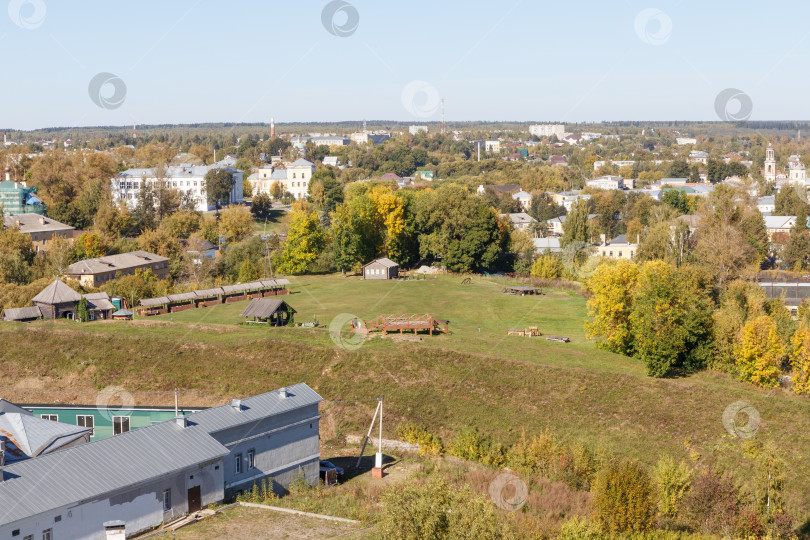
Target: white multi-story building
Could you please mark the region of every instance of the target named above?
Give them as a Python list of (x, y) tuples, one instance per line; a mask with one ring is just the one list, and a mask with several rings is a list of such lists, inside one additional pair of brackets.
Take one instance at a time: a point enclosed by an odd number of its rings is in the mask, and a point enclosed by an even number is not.
[(807, 175), (806, 168), (799, 155), (791, 155), (788, 161), (788, 180), (790, 184), (806, 185), (807, 181)]
[(536, 125), (530, 125), (529, 130), (530, 134), (539, 137), (549, 137), (556, 136), (559, 141), (565, 136), (565, 126), (561, 124), (538, 124)]
[(588, 187), (606, 190), (619, 190), (624, 189), (624, 179), (620, 176), (611, 176), (609, 175), (596, 178), (586, 181), (586, 186)]
[(488, 153), (500, 153), (500, 141), (496, 140), (489, 140), (485, 142), (485, 151)]
[(294, 162), (286, 165), (286, 168), (263, 167), (249, 177), (248, 180), (252, 186), (254, 195), (259, 193), (272, 194), (272, 185), (279, 183), (283, 192), (289, 192), (294, 199), (305, 199), (309, 193), (309, 183), (316, 169), (315, 164), (304, 159), (299, 159)]
[(427, 133), (428, 131), (428, 127), (424, 125), (411, 125), (413, 126), (409, 126), (409, 134), (412, 135), (416, 135), (421, 132), (423, 132)]
[(692, 145), (697, 144), (697, 139), (695, 138), (683, 137), (677, 137), (676, 140), (676, 144), (679, 145)]
[(183, 164), (163, 169), (162, 174), (156, 169), (139, 168), (126, 170), (111, 179), (111, 188), (113, 199), (117, 202), (125, 203), (128, 207), (133, 208), (137, 205), (138, 195), (144, 183), (155, 185), (160, 175), (167, 187), (175, 189), (186, 195), (190, 195), (194, 200), (198, 211), (212, 210), (214, 206), (209, 204), (205, 183), (205, 176), (209, 171), (217, 169), (226, 169), (233, 174), (233, 186), (227, 204), (239, 203), (243, 201), (243, 171), (233, 167), (236, 161), (230, 157), (209, 166), (197, 166), (190, 164)]

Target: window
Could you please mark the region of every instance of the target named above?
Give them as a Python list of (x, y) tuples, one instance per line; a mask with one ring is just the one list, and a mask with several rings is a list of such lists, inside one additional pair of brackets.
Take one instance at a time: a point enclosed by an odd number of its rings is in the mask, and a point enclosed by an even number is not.
[(247, 470), (251, 470), (255, 468), (255, 450), (252, 449), (247, 452)]
[(167, 489), (163, 491), (163, 511), (166, 512), (171, 510), (171, 489)]
[(58, 415), (54, 414), (42, 414), (41, 417), (42, 419), (52, 421), (58, 421)]
[(126, 416), (113, 416), (113, 421), (114, 435), (116, 435), (130, 431), (130, 417)]
[(20, 535), (20, 529), (16, 529), (12, 531), (12, 537), (15, 537)]
[(90, 415), (77, 415), (76, 420), (78, 426), (82, 427), (91, 428), (90, 435), (92, 438), (94, 435), (94, 416)]
[(25, 540), (33, 540), (33, 535), (27, 535), (22, 539)]
[(53, 538), (52, 529), (47, 529), (43, 531), (42, 536), (42, 540), (53, 540)]
[(235, 458), (235, 474), (241, 474), (242, 472), (242, 454), (236, 454), (234, 460)]

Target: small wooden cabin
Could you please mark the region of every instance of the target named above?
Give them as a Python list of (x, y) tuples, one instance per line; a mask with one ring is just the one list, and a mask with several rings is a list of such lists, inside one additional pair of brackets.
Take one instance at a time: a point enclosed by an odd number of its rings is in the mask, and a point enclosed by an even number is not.
[(380, 258), (370, 262), (362, 267), (363, 279), (386, 280), (394, 279), (398, 278), (399, 269), (399, 265), (387, 258)]
[(246, 323), (251, 324), (266, 324), (279, 327), (292, 324), (296, 311), (283, 300), (275, 298), (257, 298), (252, 300), (240, 314), (246, 318)]

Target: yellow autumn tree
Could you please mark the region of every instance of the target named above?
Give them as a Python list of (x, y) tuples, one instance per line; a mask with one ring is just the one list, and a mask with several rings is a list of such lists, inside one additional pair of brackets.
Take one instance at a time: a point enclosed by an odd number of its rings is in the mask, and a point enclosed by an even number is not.
[(639, 274), (638, 266), (628, 259), (620, 259), (614, 262), (608, 260), (599, 265), (595, 273), (588, 281), (587, 286), (592, 295), (588, 302), (588, 318), (584, 324), (589, 339), (597, 338), (597, 347), (603, 349), (622, 354), (630, 354), (632, 350), (632, 335), (630, 327), (630, 315), (633, 309), (633, 293)]
[(762, 315), (747, 322), (741, 329), (738, 342), (735, 348), (736, 364), (741, 379), (764, 387), (777, 386), (780, 373), (779, 364), (786, 353), (773, 319), (767, 315)]
[(810, 393), (810, 330), (807, 326), (803, 325), (794, 335), (791, 341), (790, 361), (793, 372), (792, 374), (793, 388), (794, 392), (801, 394), (806, 394)]
[(373, 221), (381, 223), (385, 228), (389, 239), (398, 236), (402, 231), (405, 224), (403, 203), (401, 199), (395, 195), (391, 189), (385, 186), (375, 186), (368, 195), (373, 204), (373, 208), (376, 215)]

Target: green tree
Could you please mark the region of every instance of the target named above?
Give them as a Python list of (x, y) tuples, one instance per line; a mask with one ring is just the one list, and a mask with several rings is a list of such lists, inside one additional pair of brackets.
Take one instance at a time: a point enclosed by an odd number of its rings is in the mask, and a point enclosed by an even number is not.
[(679, 509), (681, 502), (688, 492), (692, 482), (693, 470), (684, 462), (677, 463), (670, 455), (660, 459), (654, 471), (654, 475), (657, 486), (658, 500), (658, 509), (661, 514), (670, 518), (675, 517)]
[(290, 222), (288, 234), (277, 267), (280, 273), (295, 274), (304, 273), (317, 258), (325, 246), (327, 238), (316, 213), (302, 210), (294, 210), (290, 215)]
[(688, 271), (679, 271), (662, 261), (653, 261), (644, 264), (641, 268), (634, 296), (634, 305), (630, 320), (634, 342), (635, 354), (644, 361), (650, 376), (663, 377), (679, 372), (690, 372), (705, 366), (709, 359), (711, 351), (711, 301), (699, 278)]
[(267, 219), (271, 215), (272, 209), (272, 202), (269, 196), (265, 193), (259, 193), (252, 198), (250, 211), (256, 219)]
[(199, 212), (186, 210), (180, 210), (161, 220), (160, 228), (166, 231), (172, 237), (178, 239), (187, 239), (193, 234), (199, 231), (202, 225), (202, 216)]
[(230, 202), (230, 194), (234, 186), (234, 175), (226, 168), (216, 168), (207, 172), (204, 178), (208, 204), (214, 206), (218, 214), (223, 205)]
[(76, 312), (76, 317), (79, 322), (89, 322), (90, 318), (88, 306), (88, 300), (84, 297), (77, 303)]
[(591, 236), (589, 221), (590, 205), (588, 201), (580, 199), (573, 204), (569, 212), (563, 225), (563, 234), (561, 238), (561, 245), (564, 247), (574, 242), (585, 243), (589, 243)]
[(237, 205), (230, 205), (225, 208), (220, 217), (219, 224), (219, 233), (226, 238), (227, 242), (238, 242), (243, 240), (252, 234), (254, 230), (254, 221), (250, 212), (245, 206)]

